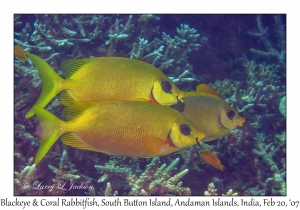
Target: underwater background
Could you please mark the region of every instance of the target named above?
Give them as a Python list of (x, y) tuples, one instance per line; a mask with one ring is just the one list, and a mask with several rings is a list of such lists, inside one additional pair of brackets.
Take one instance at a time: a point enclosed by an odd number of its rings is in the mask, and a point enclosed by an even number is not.
[[(26, 50), (43, 58), (61, 76), (60, 65), (63, 60), (68, 59), (107, 56), (117, 56), (138, 59), (154, 65), (175, 82), (178, 87), (184, 91), (195, 90), (196, 84), (205, 83), (220, 91), (220, 95), (246, 119), (244, 126), (234, 130), (228, 136), (207, 142), (209, 149), (217, 155), (225, 167), (223, 172), (204, 162), (198, 155), (199, 146), (196, 145), (178, 152), (155, 158), (131, 158), (79, 150), (64, 145), (58, 140), (43, 160), (36, 166), (33, 162), (40, 143), (41, 130), (35, 116), (26, 120), (25, 115), (37, 100), (41, 91), (41, 80), (35, 67), (29, 62), (25, 63), (15, 57), (14, 65), (14, 195), (214, 195), (231, 194), (236, 191), (240, 195), (286, 195), (286, 15), (191, 15), (137, 15), (90, 15), (27, 15), (14, 14), (14, 44), (22, 47)], [(57, 97), (45, 108), (58, 116), (61, 114), (63, 108)], [(66, 190), (76, 183), (79, 189)], [(46, 188), (63, 184), (64, 188)]]

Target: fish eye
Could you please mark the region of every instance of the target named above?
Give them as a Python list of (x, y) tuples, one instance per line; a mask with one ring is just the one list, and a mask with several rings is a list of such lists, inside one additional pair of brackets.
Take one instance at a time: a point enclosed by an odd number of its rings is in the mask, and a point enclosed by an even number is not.
[(235, 112), (231, 110), (232, 111), (227, 112), (227, 116), (230, 120), (234, 120), (233, 119), (235, 115)]
[(180, 127), (180, 131), (183, 135), (187, 136), (190, 135), (191, 131), (190, 127), (186, 124), (181, 124)]
[(160, 84), (162, 85), (162, 90), (167, 93), (171, 93), (172, 87), (172, 86), (169, 81), (164, 81)]

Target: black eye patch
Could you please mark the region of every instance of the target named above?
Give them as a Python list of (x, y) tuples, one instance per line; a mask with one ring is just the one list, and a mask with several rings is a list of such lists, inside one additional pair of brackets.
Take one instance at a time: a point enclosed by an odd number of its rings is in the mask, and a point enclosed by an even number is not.
[(167, 93), (171, 93), (172, 87), (169, 81), (164, 81), (160, 84), (162, 85), (162, 90)]
[(231, 110), (232, 111), (227, 112), (227, 116), (230, 120), (234, 120), (233, 119), (235, 115), (235, 112)]
[(191, 131), (190, 127), (186, 124), (181, 124), (180, 127), (180, 131), (183, 135), (187, 136), (190, 135)]
[(177, 104), (174, 104), (170, 106), (172, 108), (182, 113), (184, 111), (185, 103), (180, 101), (178, 101)]

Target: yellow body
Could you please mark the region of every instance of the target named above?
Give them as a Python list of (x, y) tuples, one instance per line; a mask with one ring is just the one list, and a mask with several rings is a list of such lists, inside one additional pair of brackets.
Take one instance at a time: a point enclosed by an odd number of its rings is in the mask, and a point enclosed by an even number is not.
[(207, 141), (216, 139), (229, 134), (230, 132), (238, 126), (242, 126), (245, 121), (245, 119), (238, 114), (236, 110), (231, 107), (228, 103), (221, 98), (217, 96), (206, 93), (193, 92), (189, 92), (184, 94), (187, 95), (183, 98), (184, 102), (184, 109), (182, 113), (185, 117), (189, 119), (195, 124), (197, 128), (205, 133), (205, 137), (202, 141)]
[[(38, 100), (35, 105), (44, 107), (60, 92), (64, 90), (64, 96), (62, 101), (70, 103), (66, 99), (74, 101), (88, 101), (111, 100), (117, 100), (138, 101), (142, 100), (169, 106), (176, 103), (181, 99), (183, 92), (178, 89), (175, 84), (158, 69), (147, 63), (133, 59), (117, 57), (109, 57), (89, 58), (74, 60), (66, 60), (61, 63), (61, 68), (67, 78), (65, 80), (58, 76), (50, 66), (41, 58), (32, 54), (26, 53), (36, 67), (42, 79), (42, 92)], [(26, 115), (26, 119), (34, 115), (33, 108)]]
[[(44, 156), (57, 139), (61, 136), (64, 144), (80, 149), (88, 150), (110, 154), (135, 157), (153, 157), (168, 154), (189, 146), (194, 145), (198, 142), (200, 143), (204, 136), (204, 133), (198, 130), (191, 121), (187, 119), (178, 112), (170, 107), (141, 102), (131, 102), (119, 101), (114, 102), (105, 101), (101, 102), (78, 102), (69, 104), (65, 111), (68, 122), (61, 121), (47, 111), (34, 105), (34, 110), (41, 124), (43, 135), (40, 147), (36, 156), (35, 162), (38, 163)], [(188, 128), (191, 132), (187, 132)]]

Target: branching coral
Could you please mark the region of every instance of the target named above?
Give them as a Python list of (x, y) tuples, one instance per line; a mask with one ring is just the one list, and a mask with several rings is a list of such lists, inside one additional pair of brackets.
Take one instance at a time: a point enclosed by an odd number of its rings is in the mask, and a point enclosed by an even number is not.
[(236, 87), (237, 81), (234, 81), (234, 82), (228, 79), (223, 79), (225, 80), (217, 80), (213, 83), (210, 83), (211, 86), (215, 89), (219, 91), (222, 98), (227, 98), (231, 96), (233, 96), (232, 95), (236, 89)]
[[(187, 58), (188, 54), (193, 50), (198, 50), (201, 45), (198, 42), (198, 37), (200, 36), (194, 28), (190, 28), (187, 24), (181, 24), (179, 29), (177, 27), (177, 32), (179, 36), (172, 37), (164, 32), (162, 34), (162, 40), (155, 38), (154, 41), (150, 42), (144, 38), (139, 38), (139, 43), (135, 42), (133, 45), (133, 48), (131, 52), (131, 57), (136, 59), (140, 59), (153, 65), (166, 72), (170, 72), (171, 76), (170, 77), (175, 83), (184, 82), (191, 82), (198, 81), (197, 77), (192, 73), (192, 66), (187, 63)], [(145, 53), (149, 53), (145, 55)]]
[(274, 15), (275, 29), (276, 30), (274, 30), (277, 35), (278, 39), (278, 43), (276, 45), (271, 42), (270, 39), (268, 32), (268, 28), (264, 28), (262, 21), (262, 15), (257, 15), (257, 27), (259, 31), (260, 32), (252, 32), (248, 31), (249, 36), (259, 37), (267, 51), (258, 50), (253, 48), (250, 49), (250, 52), (254, 53), (260, 56), (267, 57), (276, 58), (279, 64), (285, 69), (286, 63), (285, 65), (286, 53), (286, 45), (285, 28), (280, 15)]
[(213, 196), (217, 195), (217, 190), (214, 185), (214, 183), (210, 183), (209, 182), (207, 191), (204, 192), (204, 195), (209, 196)]
[(61, 195), (65, 193), (67, 189), (65, 186), (64, 186), (66, 182), (70, 182), (71, 185), (76, 183), (76, 180), (82, 179), (86, 182), (88, 183), (92, 181), (92, 179), (79, 173), (75, 165), (70, 162), (68, 155), (66, 150), (63, 150), (61, 160), (60, 158), (59, 168), (57, 168), (51, 165), (48, 165), (49, 169), (54, 173), (55, 173), (55, 177), (53, 180), (53, 185), (56, 186), (52, 191), (53, 196), (54, 195)]
[(258, 65), (253, 61), (244, 64), (248, 75), (247, 80), (248, 85), (246, 90), (241, 88), (242, 83), (237, 81), (235, 91), (231, 98), (228, 98), (227, 101), (235, 107), (238, 111), (242, 113), (248, 111), (254, 112), (254, 106), (257, 106), (261, 108), (266, 108), (266, 106), (273, 109), (277, 109), (280, 98), (285, 95), (285, 86), (278, 86), (281, 82), (281, 78), (277, 75), (279, 70), (275, 65), (270, 65), (260, 64)]
[(120, 25), (119, 22), (118, 18), (116, 18), (116, 21), (114, 25), (112, 25), (110, 30), (109, 31), (109, 36), (108, 34), (109, 40), (108, 39), (105, 43), (105, 45), (109, 45), (108, 52), (107, 50), (107, 55), (109, 56), (113, 55), (114, 51), (114, 49), (117, 45), (118, 43), (124, 39), (128, 38), (129, 35), (128, 32), (133, 26), (133, 24), (131, 24), (132, 16), (133, 15), (130, 15), (126, 24), (124, 25)]
[[(204, 192), (204, 195), (207, 196), (215, 196), (219, 195), (217, 193), (217, 189), (215, 187), (214, 183), (212, 182), (208, 184), (208, 188), (207, 191)], [(227, 194), (222, 194), (222, 196), (237, 196), (238, 194), (239, 193), (235, 192), (231, 189), (230, 189), (225, 193)]]
[[(279, 164), (273, 159), (275, 158), (282, 155), (278, 155), (278, 153), (283, 152), (282, 150), (285, 146), (285, 142), (277, 141), (266, 144), (265, 141), (267, 137), (264, 133), (259, 133), (253, 138), (258, 142), (254, 145), (256, 145), (256, 149), (253, 149), (253, 153), (257, 156), (262, 158), (263, 163), (269, 167), (273, 174), (273, 177), (270, 177), (266, 179), (266, 184), (264, 183), (266, 191), (266, 195), (285, 195), (286, 193), (285, 185), (286, 171), (285, 161), (284, 159), (284, 163), (279, 169)], [(261, 165), (258, 162), (257, 165)]]
[[(194, 74), (190, 71), (189, 70), (185, 70), (183, 73), (176, 77), (169, 77), (176, 85), (179, 82), (191, 82), (198, 81), (198, 80)], [(189, 77), (186, 76), (191, 76)]]
[(179, 162), (178, 158), (173, 161), (168, 167), (165, 163), (158, 168), (158, 164), (160, 163), (159, 157), (156, 157), (148, 164), (144, 172), (139, 175), (135, 174), (131, 167), (122, 168), (116, 167), (110, 163), (105, 165), (106, 166), (95, 165), (95, 168), (105, 175), (103, 175), (99, 178), (98, 182), (103, 182), (111, 177), (120, 177), (126, 180), (130, 186), (131, 189), (128, 195), (154, 195), (158, 193), (160, 195), (164, 195), (169, 193), (173, 193), (179, 195), (190, 195), (191, 193), (189, 188), (182, 187), (182, 182), (178, 181), (188, 172), (188, 168), (182, 171), (171, 177), (171, 172)]
[[(27, 166), (19, 173), (15, 171), (14, 187), (14, 191), (15, 195), (21, 195), (24, 193), (28, 193), (32, 195), (37, 195), (37, 193), (32, 194), (31, 192), (31, 188), (33, 184), (36, 180), (36, 165), (31, 163), (33, 162), (31, 158), (30, 164), (29, 162)], [(33, 165), (30, 165), (31, 164)]]
[(108, 196), (114, 196), (118, 195), (118, 191), (114, 191), (113, 195), (112, 192), (112, 190), (111, 185), (108, 181), (107, 184), (107, 186), (105, 190), (105, 194), (103, 195)]

